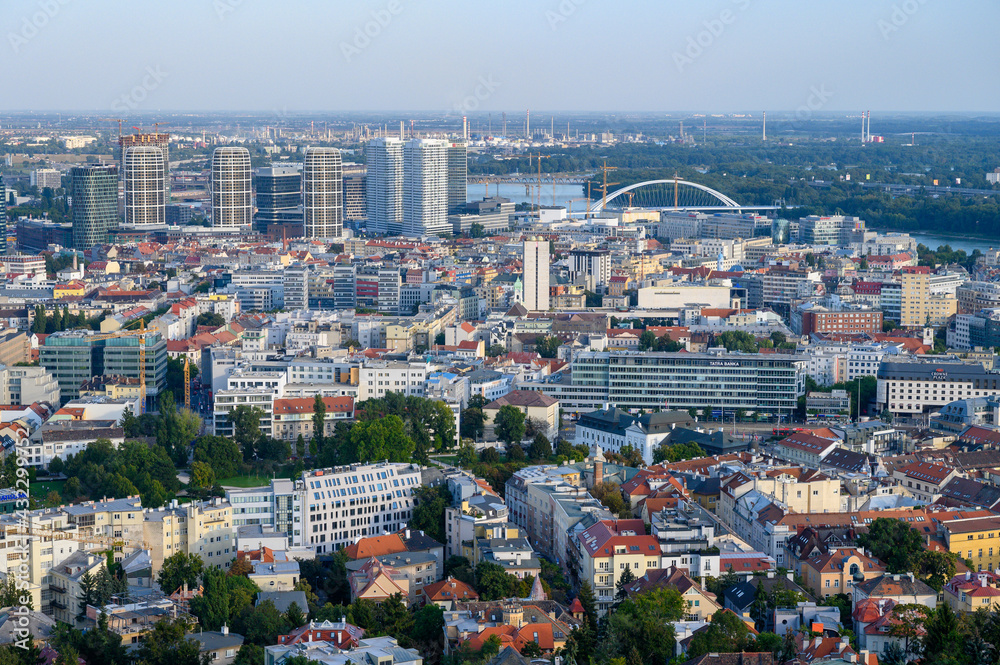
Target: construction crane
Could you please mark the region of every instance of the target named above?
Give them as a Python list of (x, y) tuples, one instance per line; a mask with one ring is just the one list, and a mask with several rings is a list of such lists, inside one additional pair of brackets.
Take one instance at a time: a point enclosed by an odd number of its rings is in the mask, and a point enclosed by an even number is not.
[(122, 124), (124, 120), (120, 118), (102, 118), (99, 120), (103, 121), (116, 122), (118, 123), (118, 134), (120, 138), (122, 134)]
[[(601, 186), (602, 196), (602, 204), (601, 209), (603, 213), (606, 206), (607, 195), (608, 187), (614, 185), (621, 184), (617, 182), (613, 182), (609, 183), (607, 180), (607, 173), (608, 171), (617, 169), (617, 167), (608, 167), (605, 160), (600, 170), (603, 172), (603, 185)], [(588, 190), (588, 198), (589, 196), (589, 188)]]
[(185, 407), (189, 410), (191, 409), (190, 380), (191, 382), (190, 373), (190, 358), (185, 355), (184, 374), (184, 395)]

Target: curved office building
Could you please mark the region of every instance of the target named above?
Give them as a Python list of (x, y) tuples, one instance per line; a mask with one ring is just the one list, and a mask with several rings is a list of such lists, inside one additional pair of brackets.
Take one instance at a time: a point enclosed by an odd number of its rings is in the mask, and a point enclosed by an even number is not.
[(342, 165), (340, 151), (334, 148), (324, 147), (307, 148), (305, 152), (302, 177), (304, 237), (331, 238), (342, 237), (343, 231)]
[(73, 167), (70, 171), (70, 190), (72, 198), (71, 218), (74, 249), (87, 250), (98, 244), (106, 243), (108, 232), (117, 226), (118, 218), (118, 168), (114, 165)]
[(163, 151), (158, 147), (146, 145), (125, 148), (122, 159), (123, 163), (124, 201), (125, 223), (131, 225), (165, 224), (166, 188), (167, 173)]
[(211, 184), (212, 226), (217, 227), (251, 226), (253, 214), (251, 179), (251, 161), (248, 149), (241, 147), (219, 147), (214, 150), (212, 155)]

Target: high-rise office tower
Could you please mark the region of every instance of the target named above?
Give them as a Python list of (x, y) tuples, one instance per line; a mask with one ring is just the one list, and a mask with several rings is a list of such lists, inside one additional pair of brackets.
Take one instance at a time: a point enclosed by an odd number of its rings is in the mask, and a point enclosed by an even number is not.
[(250, 153), (245, 147), (217, 147), (212, 154), (211, 184), (212, 224), (215, 227), (230, 227), (251, 226), (253, 216)]
[(524, 306), (530, 311), (547, 311), (549, 307), (549, 241), (533, 237), (524, 241), (523, 252), (523, 280)]
[(371, 232), (386, 234), (398, 234), (402, 232), (403, 162), (403, 141), (397, 138), (379, 138), (368, 142), (366, 150), (367, 174), (366, 191), (367, 229)]
[(2, 175), (0, 175), (0, 237), (0, 254), (7, 255), (7, 224), (8, 224), (6, 211), (7, 201), (7, 195)]
[(130, 225), (166, 224), (165, 212), (167, 191), (165, 186), (168, 176), (163, 152), (160, 148), (150, 145), (140, 145), (125, 148), (123, 153), (124, 209), (125, 224)]
[(70, 174), (70, 190), (72, 198), (71, 217), (74, 249), (87, 250), (98, 244), (106, 243), (109, 230), (117, 226), (118, 218), (118, 168), (114, 165), (107, 164), (96, 166), (84, 166), (72, 168)]
[(467, 151), (467, 144), (459, 142), (450, 144), (447, 151), (448, 183), (448, 214), (464, 214), (467, 202), (467, 178), (468, 174)]
[(256, 186), (256, 203), (257, 211), (254, 217), (254, 229), (264, 234), (270, 225), (276, 224), (293, 226), (297, 229), (296, 233), (290, 233), (289, 237), (301, 235), (302, 175), (301, 164), (286, 164), (257, 168), (254, 174)]
[(328, 147), (315, 147), (306, 149), (302, 177), (303, 208), (304, 237), (335, 238), (343, 236), (343, 225), (342, 166), (340, 150)]
[(443, 140), (425, 139), (412, 139), (403, 146), (403, 234), (409, 236), (423, 236), (451, 232), (447, 217), (448, 211), (448, 142)]

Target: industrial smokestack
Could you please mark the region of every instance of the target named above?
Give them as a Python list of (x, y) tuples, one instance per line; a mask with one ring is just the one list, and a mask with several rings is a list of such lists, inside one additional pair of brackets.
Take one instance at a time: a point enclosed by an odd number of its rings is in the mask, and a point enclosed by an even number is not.
[(764, 111), (763, 114), (763, 119), (762, 140), (766, 142), (766, 111)]

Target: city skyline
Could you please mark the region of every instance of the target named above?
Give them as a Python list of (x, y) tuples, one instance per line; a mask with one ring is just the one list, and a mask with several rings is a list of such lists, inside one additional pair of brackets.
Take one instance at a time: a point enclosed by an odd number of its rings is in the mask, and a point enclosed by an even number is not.
[[(0, 62), (24, 80), (48, 81), (0, 101), (4, 110), (49, 110), (106, 111), (129, 115), (173, 110), (200, 111), (256, 110), (281, 115), (302, 110), (440, 111), (457, 114), (531, 108), (545, 114), (561, 108), (595, 112), (772, 109), (776, 112), (804, 107), (815, 113), (864, 108), (878, 112), (989, 113), (1000, 107), (1000, 92), (994, 86), (970, 85), (972, 74), (955, 75), (955, 62), (986, 63), (997, 53), (988, 32), (1000, 14), (998, 3), (972, 2), (957, 13), (952, 6), (924, 1), (817, 4), (780, 1), (764, 5), (745, 0), (668, 7), (650, 2), (634, 2), (631, 8), (579, 0), (528, 3), (520, 0), (490, 12), (455, 2), (443, 2), (415, 11), (403, 0), (336, 7), (306, 0), (288, 3), (275, 13), (243, 0), (181, 1), (164, 6), (149, 2), (92, 6), (63, 1), (13, 0), (0, 9), (8, 28)], [(94, 36), (114, 32), (122, 57), (109, 57)], [(136, 15), (159, 26), (155, 31), (127, 29)], [(288, 74), (303, 62), (314, 62), (307, 75)], [(930, 43), (948, 46), (947, 59)], [(178, 48), (180, 37), (199, 48)], [(485, 29), (461, 29), (483, 22)]]

